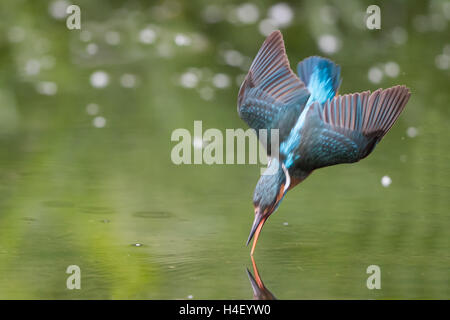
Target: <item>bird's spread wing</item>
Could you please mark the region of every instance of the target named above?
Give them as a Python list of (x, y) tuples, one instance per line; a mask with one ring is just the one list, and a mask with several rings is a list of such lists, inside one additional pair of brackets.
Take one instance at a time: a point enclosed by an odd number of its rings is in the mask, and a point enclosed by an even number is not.
[[(309, 97), (309, 93), (304, 84), (291, 70), (289, 64), (286, 53), (282, 36), (279, 31), (275, 31), (266, 39), (254, 60), (246, 77), (240, 88), (237, 107), (239, 116), (252, 128), (258, 131), (260, 129), (279, 129), (281, 123), (283, 123), (282, 129), (287, 133), (289, 132), (287, 128), (296, 121), (295, 120), (299, 115)], [(281, 119), (288, 120), (292, 119), (292, 124), (286, 122)], [(284, 133), (280, 131), (280, 140)]]
[(303, 141), (299, 151), (301, 160), (309, 169), (314, 169), (341, 163), (349, 163), (358, 161), (368, 155), (392, 126), (404, 108), (410, 96), (410, 90), (404, 86), (396, 86), (385, 90), (379, 89), (372, 93), (366, 92), (338, 96), (322, 105), (317, 102), (313, 105)]

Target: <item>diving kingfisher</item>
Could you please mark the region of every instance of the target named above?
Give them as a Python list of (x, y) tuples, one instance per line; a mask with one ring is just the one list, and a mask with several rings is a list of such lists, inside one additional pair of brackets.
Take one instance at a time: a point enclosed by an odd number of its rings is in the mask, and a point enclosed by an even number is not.
[[(315, 169), (338, 164), (356, 162), (368, 156), (398, 118), (410, 96), (410, 90), (402, 84), (391, 88), (343, 95), (337, 95), (340, 82), (340, 67), (328, 59), (316, 56), (309, 57), (300, 62), (297, 67), (298, 76), (294, 74), (290, 68), (281, 31), (274, 31), (268, 36), (255, 58), (239, 90), (237, 108), (240, 118), (256, 131), (260, 141), (266, 148), (269, 159), (268, 169), (272, 174), (262, 174), (254, 191), (253, 201), (255, 216), (247, 243), (254, 237), (251, 253), (252, 256), (261, 230), (270, 215), (277, 209), (287, 192), (310, 175)], [(271, 150), (272, 129), (278, 129), (279, 150)], [(267, 135), (259, 135), (260, 129), (267, 129)]]

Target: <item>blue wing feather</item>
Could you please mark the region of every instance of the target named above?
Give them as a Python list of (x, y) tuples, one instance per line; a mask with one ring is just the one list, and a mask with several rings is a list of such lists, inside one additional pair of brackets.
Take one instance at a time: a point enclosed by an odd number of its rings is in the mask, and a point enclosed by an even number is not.
[(273, 128), (274, 123), (273, 121), (279, 117), (280, 112), (284, 109), (294, 105), (304, 107), (309, 96), (309, 93), (304, 84), (290, 69), (289, 64), (285, 50), (282, 36), (279, 31), (275, 31), (266, 39), (254, 60), (246, 77), (241, 86), (238, 96), (238, 112), (241, 118), (254, 129)]
[[(282, 141), (299, 116), (309, 97), (309, 93), (304, 83), (291, 71), (285, 50), (281, 32), (275, 31), (266, 39), (254, 60), (246, 77), (241, 86), (238, 96), (238, 111), (239, 115), (251, 128), (256, 129), (258, 134), (259, 129), (279, 129), (279, 137)], [(263, 145), (268, 146), (267, 142), (270, 141), (270, 131), (267, 137), (267, 141), (261, 141)], [(270, 155), (270, 149), (267, 150)]]
[(302, 139), (294, 154), (299, 157), (295, 164), (309, 170), (341, 163), (349, 163), (358, 161), (369, 155), (377, 144), (389, 130), (397, 119), (404, 108), (410, 96), (409, 90), (404, 86), (397, 86), (383, 90), (379, 89), (371, 94), (369, 91), (335, 97), (323, 105), (316, 102), (310, 107), (304, 127), (301, 131)]

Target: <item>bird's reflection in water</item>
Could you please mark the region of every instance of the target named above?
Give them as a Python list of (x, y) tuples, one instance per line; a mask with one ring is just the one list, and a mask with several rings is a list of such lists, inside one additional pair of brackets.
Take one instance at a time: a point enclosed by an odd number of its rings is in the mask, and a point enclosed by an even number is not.
[(260, 276), (254, 259), (252, 255), (251, 258), (253, 267), (253, 271), (255, 276), (254, 278), (252, 274), (247, 268), (247, 274), (249, 278), (253, 291), (253, 299), (256, 300), (276, 300), (276, 298), (265, 286)]

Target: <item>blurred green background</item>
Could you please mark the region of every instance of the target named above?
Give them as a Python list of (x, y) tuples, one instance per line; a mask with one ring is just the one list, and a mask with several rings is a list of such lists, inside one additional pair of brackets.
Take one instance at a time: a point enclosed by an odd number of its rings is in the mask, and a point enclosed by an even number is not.
[[(358, 164), (336, 166), (320, 170), (287, 195), (286, 199), (264, 228), (254, 256), (266, 286), (280, 299), (351, 299), (450, 298), (450, 142), (449, 135), (450, 1), (248, 1), (75, 1), (81, 7), (81, 31), (66, 28), (66, 0), (46, 1), (5, 0), (0, 5), (0, 299), (251, 299), (253, 294), (245, 270), (252, 267), (245, 242), (253, 219), (252, 193), (262, 165), (174, 165), (170, 159), (172, 131), (180, 127), (193, 131), (193, 120), (203, 120), (203, 128), (246, 128), (236, 113), (237, 90), (266, 35), (274, 29), (282, 29), (292, 67), (309, 55), (327, 56), (341, 65), (343, 78), (341, 94), (402, 84), (411, 88), (412, 96), (403, 114), (372, 155)], [(381, 7), (381, 30), (368, 30), (365, 25), (366, 8), (373, 3)], [(67, 290), (65, 270), (70, 264), (81, 267), (81, 290)], [(381, 269), (381, 290), (367, 290), (367, 266), (378, 265)]]

